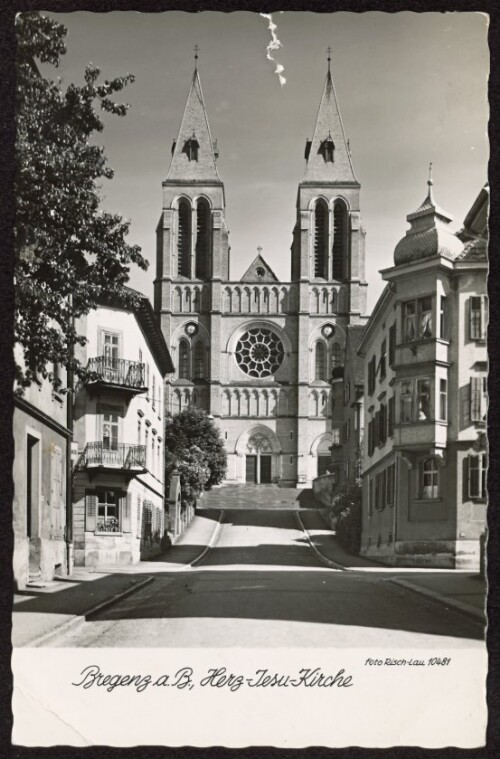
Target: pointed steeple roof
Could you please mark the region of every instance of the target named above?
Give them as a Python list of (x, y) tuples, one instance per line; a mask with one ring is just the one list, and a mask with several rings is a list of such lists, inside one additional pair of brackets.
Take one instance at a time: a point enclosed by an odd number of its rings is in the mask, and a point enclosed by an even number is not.
[(259, 254), (245, 272), (240, 281), (243, 282), (263, 282), (267, 283), (272, 282), (278, 282), (278, 279), (270, 267), (260, 253)]
[(172, 159), (166, 181), (191, 180), (198, 182), (209, 181), (207, 182), (221, 181), (216, 166), (217, 150), (216, 145), (211, 136), (199, 74), (197, 68), (195, 67), (180, 129), (172, 150)]
[[(349, 147), (345, 134), (330, 69), (330, 59), (327, 74), (318, 112), (312, 140), (306, 143), (306, 158), (307, 162), (304, 181), (311, 182), (317, 181), (346, 182), (357, 182), (351, 160)], [(325, 159), (325, 143), (333, 141), (333, 161)]]

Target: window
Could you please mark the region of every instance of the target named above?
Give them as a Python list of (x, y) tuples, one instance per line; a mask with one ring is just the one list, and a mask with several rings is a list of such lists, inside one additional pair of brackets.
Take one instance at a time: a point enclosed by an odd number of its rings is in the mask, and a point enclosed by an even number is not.
[(327, 278), (327, 256), (328, 234), (328, 210), (324, 200), (317, 200), (314, 212), (314, 277)]
[(431, 457), (421, 462), (421, 486), (420, 497), (423, 499), (437, 499), (439, 494), (438, 488), (439, 474), (436, 459)]
[(411, 302), (403, 304), (403, 338), (404, 342), (410, 342), (415, 340), (417, 332), (416, 329), (416, 303), (412, 300)]
[(432, 299), (430, 296), (421, 299), (418, 301), (419, 309), (419, 333), (418, 337), (421, 339), (432, 337), (433, 332), (432, 327)]
[(385, 444), (387, 437), (387, 406), (381, 403), (379, 415), (379, 419), (378, 442), (379, 446), (383, 446)]
[(370, 361), (368, 365), (368, 391), (369, 395), (373, 394), (375, 387), (376, 367), (375, 363), (376, 359), (374, 355)]
[(341, 365), (341, 346), (337, 343), (333, 343), (331, 350), (331, 365), (332, 369), (337, 367)]
[(188, 139), (185, 143), (182, 151), (187, 157), (189, 161), (198, 161), (199, 144), (194, 133), (193, 133), (192, 137)]
[(141, 421), (139, 418), (138, 422), (137, 433), (137, 441), (138, 445), (141, 445), (142, 435), (142, 428)]
[(439, 381), (439, 421), (447, 421), (447, 380), (442, 378)]
[(393, 367), (395, 360), (396, 338), (396, 326), (394, 323), (389, 330), (389, 366)]
[(431, 411), (431, 383), (429, 379), (419, 379), (417, 382), (417, 399), (418, 421), (430, 420), (432, 416)]
[(395, 464), (391, 464), (387, 469), (386, 495), (386, 504), (391, 507), (394, 506), (395, 494)]
[(403, 304), (403, 342), (410, 342), (429, 338), (433, 336), (433, 319), (432, 315), (433, 303), (433, 299), (430, 295), (415, 301), (410, 301)]
[(329, 137), (321, 142), (318, 152), (323, 156), (325, 162), (334, 162), (334, 153), (335, 145), (330, 135)]
[(487, 395), (487, 376), (477, 376), (470, 379), (470, 417), (472, 422), (481, 422), (486, 421), (487, 411), (487, 404), (488, 400)]
[(487, 460), (487, 454), (484, 453), (480, 454), (472, 454), (468, 456), (468, 492), (469, 498), (477, 498), (486, 499), (486, 475), (488, 463)]
[(381, 472), (377, 473), (376, 478), (376, 484), (375, 503), (377, 510), (381, 511), (385, 508), (386, 502), (386, 471), (385, 469)]
[(380, 379), (385, 378), (386, 374), (387, 343), (385, 338), (382, 343), (381, 349), (380, 364), (379, 363), (380, 369)]
[(446, 296), (441, 296), (440, 301), (439, 324), (439, 336), (443, 339), (449, 339), (448, 330), (448, 301)]
[(104, 362), (106, 367), (117, 368), (117, 360), (119, 357), (119, 335), (107, 332), (103, 333), (103, 346)]
[(146, 427), (145, 432), (145, 465), (146, 469), (149, 469), (149, 465), (148, 467), (149, 461), (149, 431)]
[(400, 411), (400, 419), (402, 423), (413, 421), (413, 390), (411, 381), (404, 381), (401, 383), (400, 404), (401, 402)]
[(394, 432), (395, 416), (395, 398), (393, 395), (388, 401), (388, 407), (387, 430), (387, 436), (392, 437)]
[(111, 410), (103, 410), (102, 417), (102, 444), (104, 450), (118, 451), (119, 428), (119, 414), (118, 410)]
[(190, 265), (191, 251), (191, 208), (189, 204), (186, 200), (181, 200), (179, 204), (178, 213), (177, 247), (178, 265), (178, 276), (190, 277)]
[(188, 341), (182, 338), (179, 342), (179, 360), (178, 375), (180, 379), (189, 379), (189, 359), (190, 349)]
[(473, 340), (485, 340), (488, 316), (487, 317), (488, 305), (488, 297), (484, 295), (482, 296), (473, 296), (469, 298), (470, 307), (470, 311), (469, 315), (470, 319), (469, 323), (470, 339)]
[(373, 514), (374, 498), (374, 478), (370, 478), (369, 485), (369, 497), (368, 512), (370, 516)]
[(369, 421), (368, 426), (368, 454), (370, 457), (373, 453), (374, 449), (374, 441), (373, 426), (374, 424), (373, 419)]
[(205, 375), (204, 356), (204, 346), (202, 342), (198, 341), (195, 346), (194, 353), (194, 379), (203, 379)]
[(106, 490), (97, 492), (98, 502), (97, 507), (96, 532), (116, 532), (120, 531), (120, 511), (119, 507), (120, 503), (119, 494), (117, 491), (110, 491)]
[[(196, 277), (204, 280), (208, 278), (210, 269), (210, 229), (211, 225), (210, 214), (210, 208), (206, 200), (202, 198), (198, 201), (196, 213), (196, 218), (197, 226), (196, 235), (195, 254), (196, 262), (195, 266), (196, 270)], [(200, 302), (195, 310), (200, 311)]]
[(156, 401), (155, 397), (156, 393), (156, 378), (154, 374), (153, 373), (152, 382), (152, 396), (151, 401), (153, 410), (155, 409)]
[(321, 342), (317, 342), (315, 348), (315, 380), (326, 380), (326, 352), (325, 345)]
[(332, 259), (332, 278), (335, 280), (343, 280), (346, 275), (347, 222), (345, 206), (340, 202), (336, 202), (334, 207), (333, 218), (334, 234), (333, 238)]

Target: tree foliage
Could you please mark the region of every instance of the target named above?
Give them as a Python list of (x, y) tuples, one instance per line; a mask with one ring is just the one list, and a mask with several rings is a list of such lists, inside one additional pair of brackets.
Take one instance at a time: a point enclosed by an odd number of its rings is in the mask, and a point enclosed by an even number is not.
[(67, 365), (80, 377), (85, 376), (85, 369), (72, 357), (74, 343), (84, 344), (85, 338), (76, 333), (73, 320), (94, 308), (105, 293), (113, 296), (124, 305), (133, 306), (134, 296), (124, 289), (131, 263), (148, 268), (138, 246), (125, 243), (130, 224), (118, 215), (101, 210), (100, 181), (114, 176), (102, 147), (93, 143), (96, 134), (103, 131), (103, 122), (98, 110), (119, 116), (126, 115), (128, 106), (114, 101), (112, 97), (134, 79), (129, 75), (101, 82), (99, 69), (90, 64), (86, 67), (83, 85), (69, 84), (64, 90), (60, 82), (41, 76), (39, 64), (57, 67), (66, 50), (64, 26), (37, 13), (23, 13), (17, 17), (17, 72), (16, 207), (15, 245), (16, 309), (15, 340), (22, 350), (23, 358), (16, 370), (20, 389), (47, 377), (56, 385), (58, 381), (51, 370), (53, 364)]
[(343, 489), (337, 492), (333, 500), (331, 508), (331, 516), (337, 519), (336, 528), (336, 535), (340, 543), (353, 554), (358, 555), (361, 547), (362, 515), (362, 485), (357, 481), (346, 483)]
[(227, 459), (223, 441), (219, 430), (203, 410), (191, 409), (183, 411), (172, 417), (167, 418), (165, 432), (166, 470), (166, 481), (169, 482), (172, 471), (176, 469), (180, 472), (183, 503), (193, 503), (203, 490), (208, 490), (223, 481), (227, 470)]

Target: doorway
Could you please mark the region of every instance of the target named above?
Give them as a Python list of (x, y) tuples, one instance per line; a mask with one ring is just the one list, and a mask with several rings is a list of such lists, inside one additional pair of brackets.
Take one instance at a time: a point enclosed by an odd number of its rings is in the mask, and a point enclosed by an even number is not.
[(272, 458), (271, 455), (260, 455), (260, 484), (267, 484), (271, 483), (271, 462)]
[(29, 574), (34, 575), (40, 573), (41, 561), (41, 544), (39, 530), (40, 516), (39, 512), (40, 504), (40, 439), (28, 434), (27, 439), (26, 462), (26, 534), (28, 539), (29, 549)]
[(246, 455), (246, 483), (257, 483), (257, 455)]

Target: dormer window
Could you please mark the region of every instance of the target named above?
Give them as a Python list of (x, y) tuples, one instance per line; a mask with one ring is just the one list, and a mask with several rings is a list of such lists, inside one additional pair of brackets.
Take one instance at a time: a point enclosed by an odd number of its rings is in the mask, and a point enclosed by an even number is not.
[(334, 162), (334, 150), (335, 148), (334, 143), (330, 135), (329, 135), (327, 139), (323, 140), (320, 145), (318, 152), (323, 156), (325, 162)]
[(192, 137), (187, 140), (184, 145), (182, 152), (186, 154), (189, 161), (198, 161), (198, 156), (199, 144), (194, 133), (193, 133)]

